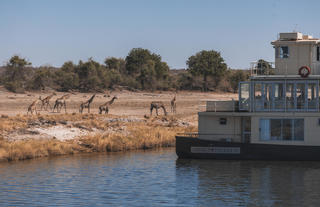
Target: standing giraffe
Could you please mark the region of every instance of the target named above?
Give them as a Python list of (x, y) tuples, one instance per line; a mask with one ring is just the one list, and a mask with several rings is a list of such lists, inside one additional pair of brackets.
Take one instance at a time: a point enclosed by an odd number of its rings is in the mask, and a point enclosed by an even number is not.
[(170, 103), (171, 103), (171, 112), (175, 114), (176, 112), (176, 94), (173, 99), (172, 99)]
[(65, 110), (65, 114), (66, 112), (66, 98), (67, 100), (70, 96), (70, 94), (65, 94), (67, 95), (63, 95), (62, 97), (56, 99), (55, 104), (53, 108), (53, 113), (56, 108), (58, 113), (59, 112), (60, 112), (62, 107), (64, 106)]
[(28, 115), (30, 111), (31, 115), (32, 115), (34, 111), (36, 115), (37, 113), (37, 105), (41, 100), (41, 95), (39, 98), (30, 104), (27, 110), (27, 115)]
[(108, 101), (105, 103), (99, 106), (99, 114), (103, 114), (102, 113), (104, 110), (105, 114), (108, 114), (109, 110), (109, 106), (112, 105), (116, 98), (117, 100), (117, 97), (115, 96), (109, 101)]
[(50, 109), (51, 110), (52, 110), (52, 106), (50, 104), (50, 100), (55, 94), (56, 96), (56, 93), (52, 93), (52, 94), (48, 96), (41, 100), (41, 111), (43, 107), (44, 109), (45, 107), (46, 112), (49, 105)]
[(156, 111), (157, 117), (158, 115), (158, 109), (161, 108), (163, 109), (165, 117), (167, 115), (167, 111), (166, 110), (163, 102), (161, 101), (153, 101), (152, 103), (151, 101), (150, 110), (150, 116), (152, 116), (153, 107), (154, 109), (155, 107)]
[(84, 108), (88, 108), (88, 113), (90, 113), (90, 106), (92, 102), (96, 95), (95, 93), (90, 99), (85, 102), (82, 102), (80, 105), (79, 112), (82, 113)]

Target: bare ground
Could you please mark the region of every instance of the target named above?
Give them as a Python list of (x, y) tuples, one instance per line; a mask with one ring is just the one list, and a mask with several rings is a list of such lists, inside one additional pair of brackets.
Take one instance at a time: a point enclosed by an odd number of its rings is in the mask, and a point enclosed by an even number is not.
[[(98, 93), (91, 106), (91, 113), (98, 114), (98, 106), (108, 101), (115, 95), (118, 97), (109, 109), (109, 114), (119, 116), (142, 118), (146, 115), (150, 116), (150, 103), (153, 101), (163, 101), (170, 115), (170, 100), (174, 97), (174, 92), (157, 92), (153, 93), (145, 92), (133, 92), (122, 90), (124, 91), (117, 91), (101, 93)], [(177, 92), (177, 112), (176, 117), (196, 125), (197, 119), (197, 112), (205, 110), (205, 100), (230, 100), (237, 97), (237, 94), (227, 93), (215, 93), (211, 92), (207, 93), (195, 92)], [(23, 115), (27, 113), (27, 107), (40, 96), (43, 98), (50, 94), (50, 92), (36, 93), (32, 92), (28, 92), (24, 94), (20, 94), (12, 93), (0, 88), (0, 114), (10, 116), (19, 115)], [(92, 93), (77, 93), (71, 93), (70, 98), (66, 101), (67, 105), (67, 114), (79, 113), (79, 109), (80, 103), (87, 100), (91, 97)], [(56, 92), (57, 95), (52, 98), (50, 102), (51, 106), (53, 106), (56, 99), (67, 93)], [(53, 112), (49, 109), (48, 111), (39, 111), (41, 115), (58, 114)], [(84, 109), (84, 113), (87, 113), (87, 109)], [(37, 109), (41, 109), (39, 105)], [(63, 109), (60, 113), (64, 113)], [(162, 110), (158, 110), (162, 114)]]
[[(173, 115), (170, 111), (170, 100), (174, 97), (175, 93), (171, 92), (157, 92), (153, 93), (147, 92), (114, 91), (112, 92), (98, 93), (91, 106), (91, 114), (88, 114), (86, 108), (83, 115), (79, 114), (79, 107), (82, 102), (87, 100), (94, 94), (90, 93), (71, 93), (70, 98), (66, 100), (67, 106), (67, 114), (62, 109), (61, 113), (43, 110), (37, 115), (27, 115), (27, 109), (30, 104), (40, 96), (44, 98), (53, 92), (36, 93), (30, 92), (23, 94), (18, 94), (9, 92), (0, 87), (0, 161), (20, 160), (46, 156), (51, 156), (84, 152), (111, 151), (122, 151), (140, 149), (174, 146), (175, 142), (174, 136), (176, 133), (195, 132), (197, 129), (197, 112), (205, 110), (205, 100), (229, 100), (236, 98), (237, 94), (204, 93), (198, 92), (180, 92), (176, 94), (177, 102), (177, 113)], [(169, 113), (169, 116), (163, 116), (162, 110), (159, 111), (160, 116), (156, 117), (154, 112), (150, 117), (150, 103), (153, 101), (163, 101)], [(98, 106), (110, 100), (114, 95), (119, 98), (110, 106), (108, 115), (98, 115)], [(50, 102), (52, 107), (56, 99), (67, 93), (56, 92), (57, 95), (52, 98)]]

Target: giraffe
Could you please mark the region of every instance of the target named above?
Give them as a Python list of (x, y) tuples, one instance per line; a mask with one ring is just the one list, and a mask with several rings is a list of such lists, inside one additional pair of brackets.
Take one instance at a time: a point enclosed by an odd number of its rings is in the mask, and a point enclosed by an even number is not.
[(64, 106), (65, 110), (65, 114), (66, 112), (66, 98), (67, 100), (70, 96), (70, 94), (66, 94), (61, 97), (56, 99), (55, 104), (53, 108), (53, 113), (56, 108), (58, 113), (59, 112), (60, 112), (62, 107)]
[(176, 112), (176, 94), (173, 99), (172, 99), (170, 103), (171, 103), (171, 112), (175, 114)]
[(152, 116), (153, 107), (154, 109), (155, 107), (156, 111), (157, 117), (158, 115), (158, 109), (161, 108), (163, 109), (165, 117), (167, 115), (167, 111), (166, 110), (163, 102), (161, 101), (153, 101), (152, 103), (151, 101), (150, 110), (150, 116)]
[(28, 107), (27, 111), (27, 115), (28, 115), (30, 111), (31, 115), (32, 115), (34, 111), (36, 115), (37, 113), (37, 108), (36, 110), (37, 106), (37, 105), (41, 100), (41, 96), (39, 96), (39, 98), (31, 103)]
[(41, 111), (43, 107), (44, 109), (45, 107), (46, 112), (48, 107), (49, 106), (52, 111), (52, 106), (50, 104), (50, 100), (54, 95), (55, 97), (56, 93), (52, 93), (52, 94), (48, 96), (43, 99), (41, 99)]
[(84, 108), (88, 108), (88, 113), (90, 113), (90, 106), (92, 102), (96, 95), (95, 93), (90, 99), (85, 102), (82, 102), (80, 105), (79, 112), (82, 113)]
[(99, 114), (103, 114), (102, 113), (104, 110), (105, 114), (108, 114), (109, 110), (109, 106), (112, 105), (115, 100), (116, 98), (117, 100), (117, 96), (115, 96), (109, 101), (108, 101), (105, 103), (99, 106)]

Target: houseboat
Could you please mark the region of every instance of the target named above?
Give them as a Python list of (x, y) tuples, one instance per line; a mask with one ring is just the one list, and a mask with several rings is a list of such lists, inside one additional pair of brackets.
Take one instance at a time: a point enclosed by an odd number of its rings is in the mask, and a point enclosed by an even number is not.
[(176, 136), (176, 152), (179, 158), (237, 159), (254, 160), (320, 160), (320, 110), (319, 103), (320, 59), (320, 40), (309, 35), (304, 35), (299, 32), (279, 33), (277, 40), (271, 42), (275, 52), (275, 63), (267, 63), (263, 61), (252, 63), (249, 81), (239, 83), (238, 100), (222, 101), (206, 101), (206, 110), (198, 113), (198, 134), (184, 134)]

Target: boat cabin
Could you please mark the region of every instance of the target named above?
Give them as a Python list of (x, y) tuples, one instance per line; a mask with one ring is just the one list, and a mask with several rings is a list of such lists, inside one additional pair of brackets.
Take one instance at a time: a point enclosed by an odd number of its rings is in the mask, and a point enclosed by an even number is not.
[(232, 142), (295, 145), (313, 145), (320, 146), (320, 140), (318, 137), (320, 133), (320, 105), (319, 101), (320, 91), (320, 40), (309, 35), (304, 35), (298, 32), (291, 33), (280, 33), (278, 39), (271, 43), (275, 50), (275, 62), (271, 63), (260, 60), (251, 64), (251, 76), (249, 81), (239, 83), (239, 99), (228, 101), (207, 101), (206, 106), (206, 111), (199, 113), (199, 139)]

